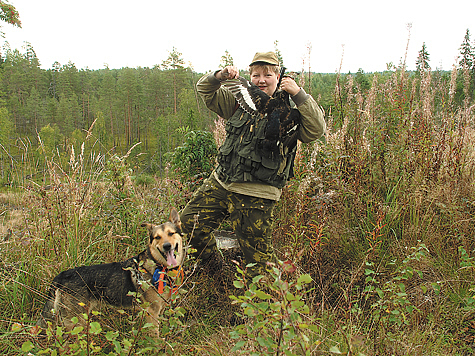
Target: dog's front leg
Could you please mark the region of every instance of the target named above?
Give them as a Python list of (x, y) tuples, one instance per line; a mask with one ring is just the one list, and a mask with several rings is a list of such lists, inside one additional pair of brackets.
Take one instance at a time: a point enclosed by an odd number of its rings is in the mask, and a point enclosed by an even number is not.
[(164, 303), (157, 300), (155, 300), (150, 303), (150, 306), (146, 309), (147, 315), (147, 319), (146, 317), (147, 322), (153, 324), (153, 328), (150, 331), (150, 336), (158, 338), (159, 336), (159, 322), (160, 324), (159, 318), (164, 308)]
[(158, 294), (156, 290), (151, 288), (144, 293), (144, 297), (145, 301), (149, 303), (146, 309), (147, 315), (147, 319), (146, 317), (147, 322), (153, 325), (153, 330), (150, 331), (150, 336), (159, 338), (159, 318), (163, 311), (166, 305), (166, 301), (164, 299), (162, 295)]

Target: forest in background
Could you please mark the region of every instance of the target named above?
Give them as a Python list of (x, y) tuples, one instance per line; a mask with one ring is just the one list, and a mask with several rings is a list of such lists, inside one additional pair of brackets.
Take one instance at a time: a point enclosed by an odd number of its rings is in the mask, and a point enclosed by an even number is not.
[[(184, 143), (183, 129), (190, 131), (212, 131), (217, 117), (206, 108), (197, 94), (195, 84), (203, 73), (196, 73), (185, 65), (185, 60), (175, 47), (169, 53), (169, 57), (151, 69), (147, 67), (112, 69), (107, 67), (99, 70), (79, 69), (71, 62), (62, 65), (56, 61), (50, 69), (42, 69), (33, 47), (26, 42), (22, 51), (10, 48), (7, 41), (0, 58), (0, 105), (3, 109), (0, 122), (0, 143), (2, 147), (0, 153), (0, 182), (11, 185), (13, 178), (6, 161), (21, 161), (22, 152), (29, 148), (37, 149), (40, 138), (48, 154), (67, 154), (72, 144), (78, 150), (93, 122), (92, 134), (100, 145), (93, 145), (96, 152), (113, 152), (124, 155), (131, 147), (140, 142), (137, 149), (145, 153), (135, 165), (143, 172), (149, 174), (161, 174), (165, 166), (165, 155)], [(364, 94), (370, 90), (375, 73), (366, 73), (360, 68), (356, 73), (301, 73), (299, 82), (317, 101), (327, 113), (334, 112), (338, 102), (346, 99), (344, 90), (339, 90), (350, 76)], [(473, 47), (468, 30), (461, 47), (458, 69), (465, 67), (472, 73), (469, 93), (463, 94), (464, 83), (461, 75), (455, 85), (455, 102), (460, 105), (466, 95), (473, 96)], [(411, 76), (418, 76), (422, 68), (430, 69), (429, 54), (424, 44), (419, 54), (417, 69)], [(442, 85), (450, 85), (451, 72), (435, 70), (433, 76)], [(397, 66), (389, 62), (386, 72), (378, 73), (379, 80), (386, 81)], [(24, 176), (34, 176), (35, 170), (44, 171), (43, 163), (39, 158)], [(221, 59), (221, 66), (233, 64), (232, 56), (227, 50)], [(277, 40), (274, 48), (283, 62)], [(342, 120), (334, 124), (342, 125)]]

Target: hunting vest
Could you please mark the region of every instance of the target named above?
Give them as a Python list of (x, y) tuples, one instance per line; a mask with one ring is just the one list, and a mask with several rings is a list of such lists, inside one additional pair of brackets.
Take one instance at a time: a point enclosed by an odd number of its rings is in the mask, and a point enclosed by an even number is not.
[(232, 116), (226, 123), (226, 138), (218, 153), (218, 161), (219, 165), (216, 171), (220, 180), (226, 183), (239, 183), (248, 182), (261, 183), (271, 185), (280, 189), (284, 187), (288, 179), (293, 176), (293, 165), (296, 151), (296, 147), (287, 153), (281, 144), (278, 153), (266, 151), (262, 149), (262, 143), (265, 138), (266, 119), (259, 116), (252, 116), (244, 111), (239, 107)]

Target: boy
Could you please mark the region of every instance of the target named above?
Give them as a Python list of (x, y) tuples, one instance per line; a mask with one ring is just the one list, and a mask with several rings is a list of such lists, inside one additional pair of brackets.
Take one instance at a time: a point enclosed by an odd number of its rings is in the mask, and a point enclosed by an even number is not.
[[(284, 150), (278, 155), (270, 155), (262, 150), (262, 142), (267, 119), (256, 116), (252, 116), (239, 107), (230, 91), (220, 85), (223, 80), (238, 78), (240, 73), (236, 67), (228, 66), (223, 69), (204, 76), (197, 82), (197, 90), (208, 108), (220, 116), (227, 120), (225, 141), (219, 150), (217, 167), (190, 200), (181, 215), (182, 229), (185, 234), (193, 234), (190, 243), (197, 251), (195, 256), (205, 262), (216, 256), (216, 242), (212, 233), (225, 218), (229, 218), (243, 253), (245, 264), (256, 263), (246, 272), (251, 276), (265, 273), (267, 263), (276, 261), (271, 239), (272, 214), (274, 206), (281, 196), (281, 190), (291, 175), (296, 149)], [(323, 111), (312, 98), (289, 77), (283, 77), (280, 88), (288, 93), (301, 115), (301, 123), (298, 129), (298, 139), (303, 142), (310, 142), (321, 137), (325, 130), (325, 124)], [(251, 81), (271, 97), (276, 90), (280, 77), (279, 60), (274, 52), (261, 53), (257, 52), (250, 65)], [(194, 215), (198, 215), (197, 223)]]

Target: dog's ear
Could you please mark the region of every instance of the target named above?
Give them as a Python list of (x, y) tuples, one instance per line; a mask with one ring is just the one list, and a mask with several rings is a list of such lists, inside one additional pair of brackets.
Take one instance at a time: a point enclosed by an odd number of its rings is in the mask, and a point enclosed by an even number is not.
[(181, 229), (181, 221), (178, 213), (176, 209), (177, 208), (172, 208), (169, 219), (170, 223), (171, 221), (180, 231)]
[(142, 227), (146, 227), (149, 235), (149, 243), (153, 243), (152, 242), (154, 238), (152, 234), (152, 232), (154, 225), (149, 223), (142, 223), (141, 225)]
[(149, 223), (143, 223), (142, 222), (141, 227), (146, 227), (149, 233), (149, 235), (152, 231), (153, 225)]

